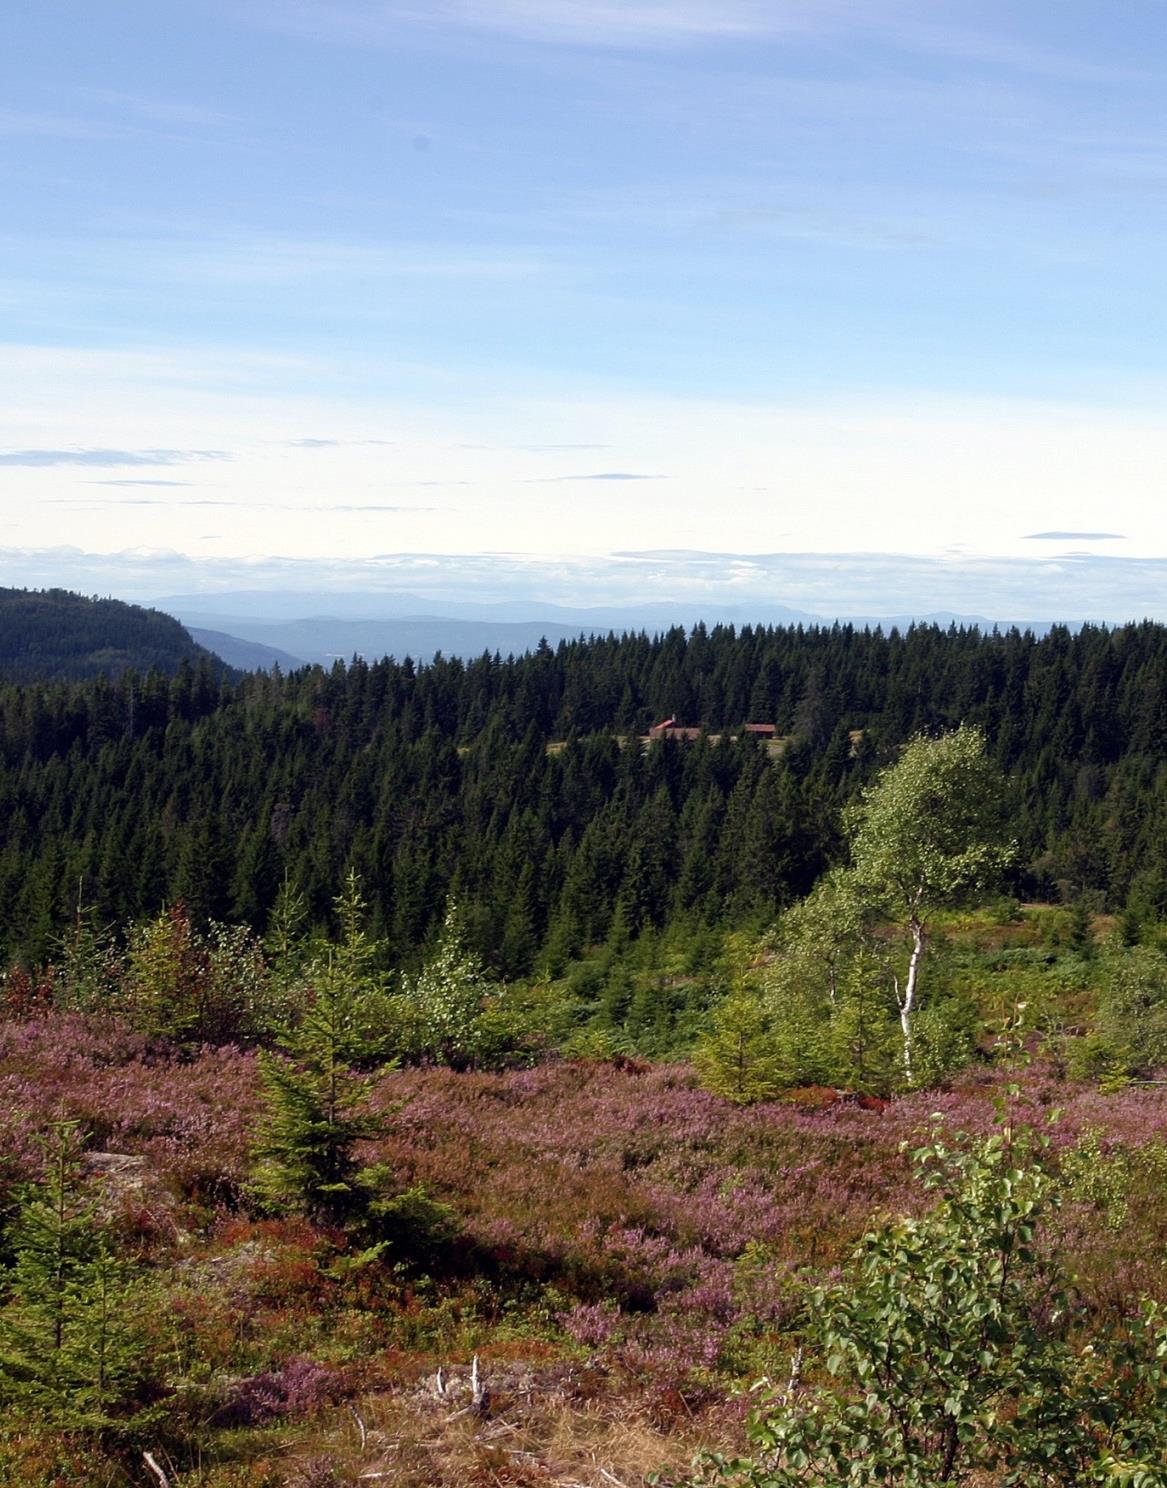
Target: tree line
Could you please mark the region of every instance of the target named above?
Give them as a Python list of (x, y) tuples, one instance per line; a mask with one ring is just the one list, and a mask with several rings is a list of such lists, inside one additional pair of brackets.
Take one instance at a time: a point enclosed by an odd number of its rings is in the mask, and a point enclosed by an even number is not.
[[(1006, 884), (1020, 896), (1074, 899), (1157, 917), (1167, 909), (1167, 842), (1155, 827), (1167, 788), (1167, 628), (1149, 623), (1032, 635), (922, 626), (903, 631), (722, 626), (565, 642), (521, 657), (367, 662), (232, 679), (204, 663), (75, 684), (45, 682), (0, 686), (0, 953), (29, 962), (47, 960), (81, 907), (106, 923), (130, 923), (181, 900), (196, 923), (234, 920), (264, 933), (285, 880), (303, 898), (311, 924), (328, 927), (338, 884), (354, 868), (370, 900), (371, 929), (406, 963), (435, 931), (450, 897), (462, 905), (469, 941), (495, 974), (510, 978), (561, 967), (587, 945), (678, 925), (755, 928), (804, 895), (844, 853), (843, 810), (909, 738), (971, 723), (983, 731), (990, 760), (1009, 777), (1008, 817), (1019, 847)], [(667, 716), (707, 731), (699, 741), (640, 742), (650, 725)], [(739, 733), (745, 722), (774, 723), (776, 747)]]

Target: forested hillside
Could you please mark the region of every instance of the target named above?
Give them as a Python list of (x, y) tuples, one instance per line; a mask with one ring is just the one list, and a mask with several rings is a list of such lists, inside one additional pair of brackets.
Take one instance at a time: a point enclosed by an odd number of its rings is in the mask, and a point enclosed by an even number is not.
[[(322, 926), (348, 866), (361, 874), (377, 931), (407, 961), (455, 893), (466, 914), (472, 941), (494, 970), (511, 978), (546, 963), (554, 970), (587, 944), (675, 924), (755, 927), (807, 890), (840, 852), (840, 809), (909, 736), (970, 721), (983, 727), (991, 755), (1011, 778), (1010, 821), (1021, 849), (1007, 885), (1023, 897), (1093, 898), (1096, 906), (1157, 913), (1167, 906), (1167, 841), (1160, 830), (1167, 734), (1167, 629), (1146, 625), (1029, 635), (915, 628), (904, 634), (834, 629), (717, 629), (570, 642), (517, 659), (439, 660), (426, 668), (388, 661), (220, 683), (209, 664), (80, 685), (7, 686), (0, 693), (0, 918), (4, 956), (43, 960), (82, 900), (102, 921), (123, 923), (181, 898), (195, 919), (239, 919), (263, 930), (285, 875)], [(697, 741), (638, 742), (653, 723), (669, 716), (709, 732)], [(736, 734), (749, 721), (775, 724), (776, 743)]]
[[(1033, 637), (956, 631), (726, 630), (580, 642), (515, 660), (341, 666), (218, 682), (212, 668), (0, 689), (3, 967), (0, 1000), (0, 1485), (201, 1488), (347, 1488), (382, 1479), (410, 1488), (792, 1487), (840, 1482), (1165, 1486), (1167, 1269), (1167, 930), (1159, 833), (1165, 632), (1146, 627)], [(1050, 1140), (1027, 1129), (1058, 1108)], [(1062, 900), (1021, 905), (1008, 889)]]
[(173, 675), (182, 661), (194, 662), (208, 658), (222, 670), (221, 661), (195, 642), (183, 627), (169, 615), (113, 599), (87, 598), (61, 589), (38, 591), (0, 588), (0, 677), (6, 681), (83, 680), (101, 676), (115, 676), (131, 668), (142, 673), (154, 669)]

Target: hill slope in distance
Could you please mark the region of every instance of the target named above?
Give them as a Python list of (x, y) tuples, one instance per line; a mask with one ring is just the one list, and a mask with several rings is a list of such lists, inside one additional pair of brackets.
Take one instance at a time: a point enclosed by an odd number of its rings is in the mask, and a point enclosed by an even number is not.
[(44, 681), (80, 681), (101, 675), (116, 676), (129, 669), (142, 673), (155, 669), (172, 676), (184, 660), (194, 664), (208, 659), (220, 673), (226, 667), (221, 658), (195, 642), (179, 621), (164, 613), (109, 598), (89, 598), (60, 589), (37, 591), (0, 587), (0, 679), (11, 682)]

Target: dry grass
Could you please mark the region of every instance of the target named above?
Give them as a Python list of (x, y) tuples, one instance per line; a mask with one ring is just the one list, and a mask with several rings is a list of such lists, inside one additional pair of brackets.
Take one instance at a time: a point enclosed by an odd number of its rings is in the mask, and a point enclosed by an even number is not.
[(510, 1364), (484, 1374), (488, 1395), (482, 1409), (471, 1407), (467, 1367), (444, 1371), (445, 1395), (437, 1395), (434, 1376), (362, 1397), (351, 1409), (335, 1414), (331, 1429), (314, 1435), (312, 1455), (288, 1463), (288, 1484), (392, 1484), (394, 1488), (642, 1488), (651, 1472), (684, 1470), (700, 1446), (709, 1446), (710, 1422), (695, 1419), (663, 1420), (661, 1405), (618, 1395), (606, 1377), (585, 1366)]

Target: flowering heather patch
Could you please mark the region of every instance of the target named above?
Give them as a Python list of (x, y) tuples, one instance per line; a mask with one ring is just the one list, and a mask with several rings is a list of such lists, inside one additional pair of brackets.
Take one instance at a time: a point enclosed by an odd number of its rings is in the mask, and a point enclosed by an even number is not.
[(6, 1067), (26, 1061), (63, 1075), (72, 1070), (122, 1066), (143, 1059), (149, 1051), (149, 1041), (116, 1018), (77, 1013), (46, 1011), (24, 1021), (0, 1020), (0, 1057)]
[[(818, 1110), (777, 1102), (745, 1109), (698, 1089), (687, 1066), (660, 1066), (638, 1073), (587, 1062), (551, 1065), (504, 1076), (421, 1070), (385, 1080), (382, 1097), (406, 1102), (376, 1153), (455, 1208), (482, 1257), (504, 1272), (551, 1282), (577, 1300), (562, 1313), (565, 1329), (582, 1347), (605, 1352), (642, 1376), (659, 1381), (736, 1367), (746, 1338), (776, 1337), (795, 1322), (807, 1281), (837, 1264), (876, 1212), (918, 1208), (901, 1145), (917, 1143), (936, 1114), (948, 1129), (983, 1133), (993, 1122), (1000, 1078), (972, 1078), (949, 1091), (916, 1094), (874, 1111), (843, 1102)], [(1088, 1087), (1061, 1085), (1045, 1070), (1027, 1074), (1025, 1115), (1038, 1122), (1055, 1103), (1065, 1110), (1054, 1143), (1065, 1150), (1093, 1127), (1134, 1148), (1167, 1133), (1167, 1093), (1153, 1088), (1104, 1097)], [(1073, 1241), (1087, 1258), (1102, 1215), (1080, 1212)], [(1128, 1273), (1144, 1289), (1163, 1290), (1157, 1258)], [(1164, 1252), (1132, 1239), (1132, 1249), (1156, 1257)]]
[(13, 1177), (29, 1172), (33, 1160), (32, 1133), (58, 1118), (79, 1120), (92, 1146), (145, 1155), (155, 1173), (173, 1183), (180, 1192), (222, 1192), (245, 1179), (251, 1129), (258, 1106), (253, 1057), (232, 1047), (206, 1049), (191, 1058), (175, 1059), (112, 1019), (65, 1013), (48, 1015), (25, 1023), (0, 1023), (0, 1117), (6, 1138), (5, 1150), (15, 1155)]
[(350, 1387), (342, 1370), (309, 1359), (292, 1358), (279, 1368), (262, 1372), (236, 1381), (219, 1416), (219, 1423), (227, 1425), (254, 1425), (287, 1417), (316, 1413), (324, 1406), (335, 1403), (349, 1393)]
[[(255, 1059), (231, 1047), (172, 1054), (106, 1020), (62, 1013), (0, 1026), (0, 1183), (7, 1185), (38, 1170), (37, 1134), (60, 1115), (80, 1120), (94, 1148), (145, 1160), (126, 1169), (119, 1233), (126, 1235), (161, 1186), (174, 1197), (175, 1223), (154, 1225), (147, 1244), (126, 1246), (147, 1259), (157, 1291), (158, 1348), (183, 1360), (198, 1399), (240, 1425), (293, 1420), (344, 1398), (353, 1380), (398, 1380), (412, 1358), (428, 1368), (513, 1346), (548, 1348), (641, 1404), (662, 1425), (712, 1410), (728, 1429), (745, 1406), (724, 1404), (727, 1382), (783, 1367), (812, 1282), (834, 1273), (876, 1214), (921, 1208), (902, 1145), (919, 1145), (936, 1116), (947, 1130), (987, 1131), (1006, 1077), (982, 1069), (946, 1090), (913, 1094), (870, 1109), (820, 1091), (813, 1101), (739, 1106), (699, 1088), (689, 1066), (566, 1061), (503, 1074), (419, 1068), (382, 1075), (373, 1093), (387, 1130), (361, 1147), (361, 1161), (381, 1163), (399, 1193), (417, 1187), (452, 1215), (454, 1231), (426, 1250), (390, 1245), (383, 1257), (345, 1269), (345, 1235), (304, 1218), (249, 1217), (245, 1180), (260, 1095)], [(1056, 1107), (1063, 1113), (1050, 1136), (1071, 1192), (1049, 1235), (1077, 1273), (1084, 1316), (1125, 1317), (1139, 1294), (1167, 1295), (1167, 1089), (1149, 1085), (1106, 1094), (1037, 1065), (1023, 1073), (1019, 1117), (1039, 1126)], [(117, 1162), (92, 1167), (113, 1185)], [(136, 1173), (146, 1186), (139, 1202), (129, 1183)]]

